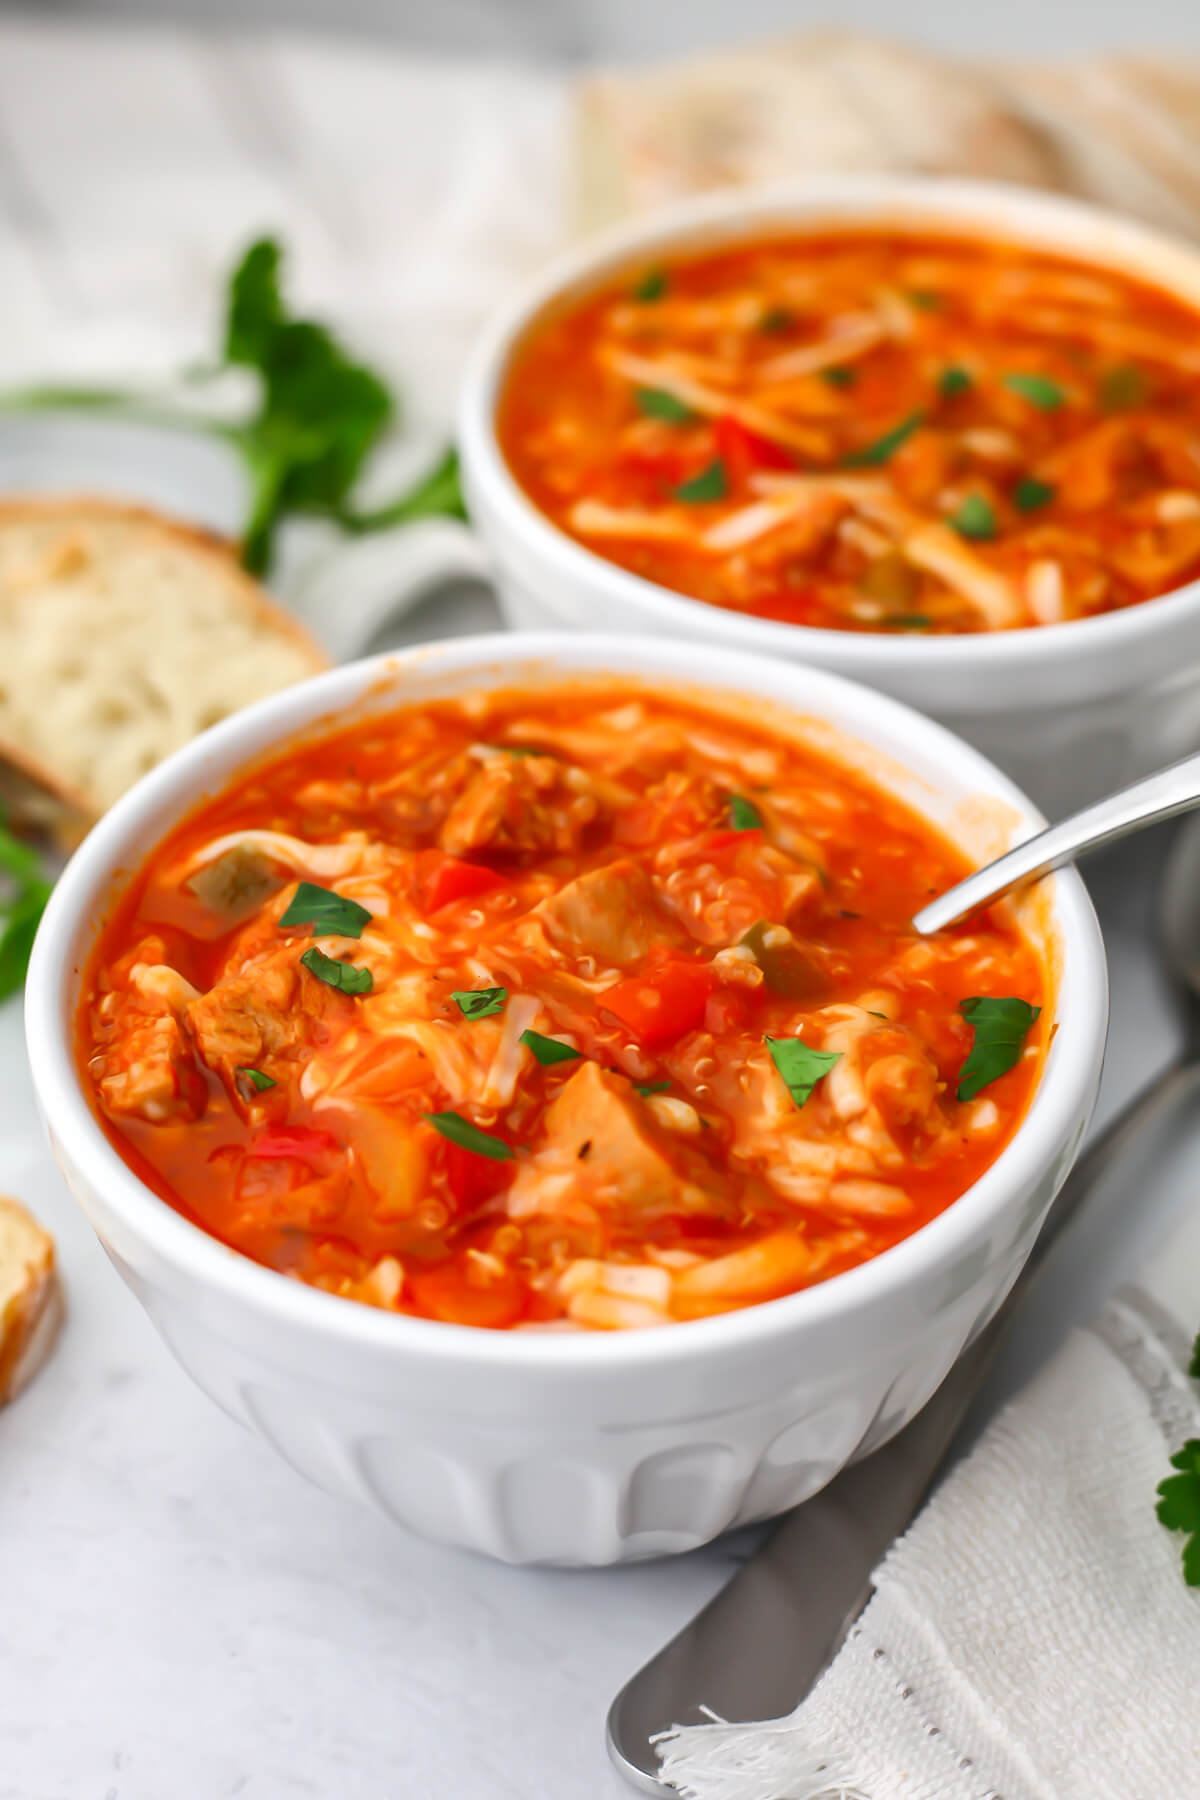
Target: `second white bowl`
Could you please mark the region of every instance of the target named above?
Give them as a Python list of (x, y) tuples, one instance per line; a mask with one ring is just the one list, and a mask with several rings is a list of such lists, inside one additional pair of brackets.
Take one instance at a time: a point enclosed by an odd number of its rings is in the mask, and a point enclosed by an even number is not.
[(518, 628), (608, 630), (697, 638), (719, 646), (807, 662), (871, 684), (937, 719), (981, 748), (1055, 818), (1200, 744), (1200, 585), (1094, 619), (999, 633), (933, 638), (823, 630), (760, 619), (687, 598), (609, 563), (559, 530), (526, 496), (505, 464), (495, 429), (496, 408), (514, 348), (543, 311), (586, 293), (627, 268), (761, 236), (872, 227), (990, 237), (1115, 268), (1200, 306), (1200, 253), (1114, 215), (1027, 189), (989, 184), (863, 176), (811, 178), (759, 192), (725, 194), (684, 205), (594, 239), (533, 283), (495, 323), (472, 360), (463, 391), (459, 437), (472, 520), (482, 535), (507, 619)]

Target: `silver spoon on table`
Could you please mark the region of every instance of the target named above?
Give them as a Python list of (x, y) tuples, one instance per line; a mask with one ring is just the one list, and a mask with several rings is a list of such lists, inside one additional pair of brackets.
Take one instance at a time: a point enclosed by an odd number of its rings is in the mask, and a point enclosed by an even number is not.
[[(1081, 1157), (1051, 1207), (1034, 1251), (996, 1317), (958, 1362), (921, 1413), (892, 1440), (862, 1462), (846, 1469), (819, 1494), (784, 1517), (761, 1548), (703, 1610), (625, 1685), (612, 1704), (607, 1720), (608, 1750), (618, 1770), (640, 1790), (663, 1794), (652, 1737), (673, 1725), (702, 1723), (707, 1709), (731, 1723), (780, 1718), (794, 1710), (827, 1667), (871, 1593), (870, 1573), (913, 1518), (948, 1461), (949, 1453), (1011, 1321), (1053, 1242), (1119, 1163), (1132, 1158), (1169, 1119), (1187, 1092), (1200, 1093), (1200, 818), (1185, 825), (1171, 849), (1161, 890), (1160, 923), (1166, 964), (1188, 1001), (1186, 1042), (1179, 1058), (1121, 1113)], [(1024, 880), (1079, 852), (1200, 803), (1200, 756), (1194, 756), (1042, 834), (959, 885), (917, 917), (944, 911), (947, 924)], [(1146, 812), (1128, 805), (1139, 794)]]
[(916, 914), (912, 925), (923, 935), (930, 935), (959, 921), (1024, 882), (1037, 879), (1091, 851), (1200, 805), (1200, 753), (1195, 753), (1075, 813), (1024, 842), (955, 885)]

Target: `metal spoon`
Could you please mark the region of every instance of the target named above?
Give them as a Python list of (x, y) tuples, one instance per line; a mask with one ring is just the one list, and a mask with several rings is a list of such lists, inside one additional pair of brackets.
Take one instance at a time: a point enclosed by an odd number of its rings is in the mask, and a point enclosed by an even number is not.
[(1026, 881), (1036, 879), (1092, 850), (1200, 805), (1200, 753), (1195, 753), (1081, 810), (1031, 838), (957, 884), (917, 913), (912, 924), (921, 935), (930, 935), (961, 920)]
[[(904, 1531), (945, 1467), (958, 1431), (983, 1383), (1009, 1323), (1062, 1230), (1101, 1184), (1116, 1178), (1188, 1097), (1200, 1096), (1200, 826), (1200, 819), (1185, 826), (1172, 845), (1163, 880), (1160, 916), (1165, 961), (1188, 1002), (1186, 1042), (1178, 1058), (1123, 1110), (1076, 1164), (1048, 1213), (1036, 1246), (999, 1312), (957, 1363), (920, 1415), (866, 1460), (848, 1467), (820, 1493), (785, 1516), (761, 1548), (701, 1612), (624, 1686), (613, 1702), (607, 1720), (608, 1750), (617, 1769), (639, 1790), (663, 1794), (653, 1736), (675, 1724), (701, 1723), (710, 1712), (732, 1723), (783, 1717), (800, 1704), (840, 1648), (846, 1633), (871, 1595), (870, 1574), (894, 1539)], [(1163, 775), (1200, 768), (1200, 756)], [(1168, 812), (1196, 803), (1194, 797), (1168, 804)]]

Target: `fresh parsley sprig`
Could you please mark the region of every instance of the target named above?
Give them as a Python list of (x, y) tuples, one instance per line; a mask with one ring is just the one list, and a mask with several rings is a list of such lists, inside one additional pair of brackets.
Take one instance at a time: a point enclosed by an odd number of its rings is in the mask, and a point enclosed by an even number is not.
[(250, 480), (250, 500), (241, 540), (242, 561), (254, 574), (270, 570), (279, 526), (289, 516), (304, 514), (328, 517), (350, 533), (364, 533), (429, 516), (466, 517), (453, 449), (409, 491), (368, 511), (357, 508), (352, 494), (363, 466), (396, 417), (397, 399), (383, 376), (350, 353), (324, 324), (291, 313), (282, 290), (283, 249), (278, 241), (266, 236), (249, 245), (228, 280), (222, 341), (216, 362), (186, 377), (192, 390), (233, 369), (247, 370), (255, 378), (256, 400), (248, 412), (233, 419), (126, 389), (39, 386), (6, 395), (0, 403), (10, 410), (105, 410), (144, 422), (213, 435), (226, 441), (241, 456)]

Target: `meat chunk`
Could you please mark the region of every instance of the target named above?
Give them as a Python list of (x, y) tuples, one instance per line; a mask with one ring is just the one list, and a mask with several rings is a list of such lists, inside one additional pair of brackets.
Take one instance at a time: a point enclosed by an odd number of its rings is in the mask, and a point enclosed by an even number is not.
[(324, 984), (308, 978), (285, 948), (279, 954), (255, 960), (240, 970), (223, 975), (209, 991), (192, 1001), (186, 1009), (186, 1023), (204, 1062), (232, 1084), (237, 1067), (259, 1067), (262, 1062), (313, 1045), (313, 1022), (327, 1017), (333, 1008), (349, 1004)]
[(601, 803), (584, 773), (545, 755), (520, 756), (499, 751), (487, 756), (454, 803), (441, 826), (440, 843), (451, 854), (462, 856), (481, 851), (577, 850), (586, 827), (601, 815)]
[(129, 1022), (117, 1041), (92, 1066), (103, 1107), (112, 1115), (138, 1117), (157, 1124), (173, 1118), (195, 1119), (203, 1109), (204, 1088), (178, 1020), (164, 1007), (160, 1012), (130, 1016)]
[(182, 1010), (196, 990), (165, 961), (165, 945), (160, 937), (143, 939), (112, 971), (112, 985), (95, 1006), (93, 1017), (95, 1036), (101, 1048), (89, 1064), (103, 1107), (110, 1115), (141, 1118), (153, 1124), (177, 1118), (194, 1119), (204, 1110), (207, 1089), (181, 1024)]
[(658, 907), (654, 887), (641, 866), (629, 860), (619, 860), (581, 876), (538, 905), (530, 916), (541, 921), (552, 943), (591, 955), (605, 965), (625, 966), (640, 960), (655, 943), (677, 941), (679, 934)]
[(570, 1211), (580, 1201), (598, 1210), (627, 1209), (640, 1215), (722, 1210), (716, 1175), (684, 1139), (663, 1128), (652, 1110), (625, 1078), (588, 1061), (566, 1082), (545, 1115), (545, 1142), (521, 1168), (508, 1196), (509, 1213), (516, 1217), (542, 1212)]

